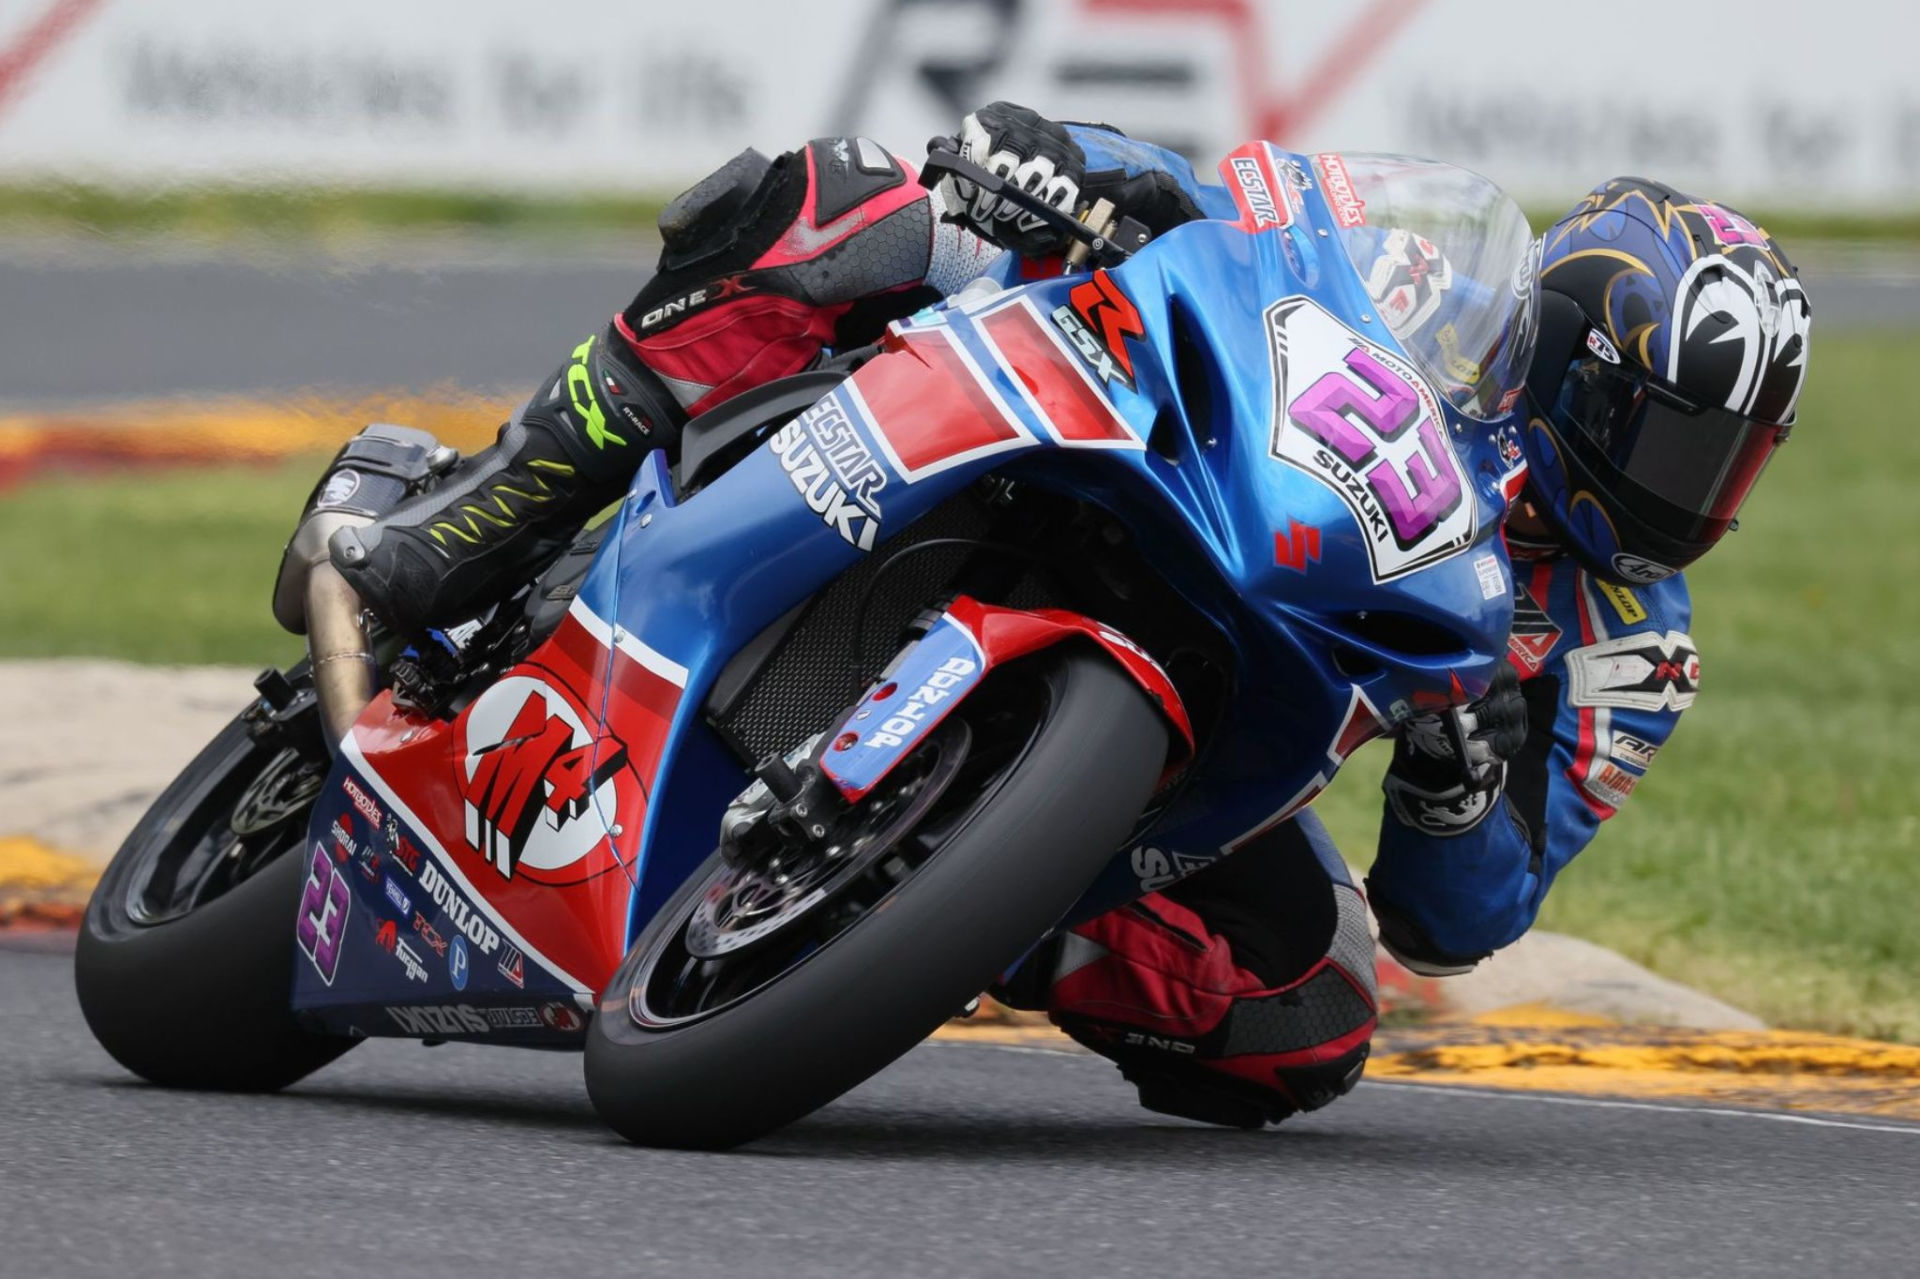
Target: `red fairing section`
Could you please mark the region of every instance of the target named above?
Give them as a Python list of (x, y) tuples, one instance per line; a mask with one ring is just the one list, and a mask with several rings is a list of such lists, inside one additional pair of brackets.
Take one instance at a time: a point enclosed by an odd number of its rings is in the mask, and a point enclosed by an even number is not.
[(1366, 977), (1348, 972), (1330, 954), (1284, 986), (1272, 987), (1235, 962), (1228, 940), (1212, 932), (1200, 914), (1157, 892), (1072, 929), (1074, 936), (1096, 944), (1098, 957), (1056, 978), (1046, 1005), (1052, 1020), (1071, 1019), (1082, 1033), (1098, 1029), (1118, 1044), (1133, 1029), (1161, 1039), (1201, 1042), (1218, 1030), (1237, 1001), (1268, 998), (1303, 988), (1330, 971), (1357, 991), (1368, 1014), (1359, 1024), (1329, 1030), (1330, 1038), (1291, 1051), (1220, 1056), (1209, 1054), (1183, 1057), (1190, 1065), (1231, 1076), (1265, 1088), (1285, 1090), (1285, 1077), (1275, 1072), (1332, 1063), (1370, 1041), (1377, 1024), (1376, 1002)]
[(439, 865), (451, 867), (470, 904), (524, 943), (527, 958), (596, 993), (623, 957), (632, 859), (646, 815), (646, 801), (682, 688), (622, 651), (610, 650), (576, 604), (550, 639), (449, 723), (403, 710), (383, 692), (354, 727), (349, 753), (387, 803), (405, 811)]
[(971, 631), (987, 658), (987, 669), (1071, 639), (1084, 638), (1092, 640), (1114, 658), (1141, 687), (1160, 710), (1176, 733), (1176, 748), (1168, 765), (1175, 765), (1191, 755), (1194, 745), (1191, 720), (1173, 684), (1156, 662), (1127, 637), (1082, 615), (1056, 609), (1025, 611), (988, 605), (964, 596), (956, 599), (947, 612)]

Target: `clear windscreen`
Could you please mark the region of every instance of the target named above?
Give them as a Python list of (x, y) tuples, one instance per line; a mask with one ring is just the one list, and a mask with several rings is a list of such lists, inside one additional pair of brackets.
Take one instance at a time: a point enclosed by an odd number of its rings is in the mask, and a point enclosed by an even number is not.
[(1451, 404), (1468, 416), (1487, 420), (1507, 411), (1524, 382), (1537, 328), (1536, 271), (1539, 247), (1519, 207), (1502, 189), (1477, 174), (1439, 162), (1385, 154), (1344, 153), (1315, 156), (1314, 163), (1339, 226), (1342, 246), (1382, 318), (1411, 357)]

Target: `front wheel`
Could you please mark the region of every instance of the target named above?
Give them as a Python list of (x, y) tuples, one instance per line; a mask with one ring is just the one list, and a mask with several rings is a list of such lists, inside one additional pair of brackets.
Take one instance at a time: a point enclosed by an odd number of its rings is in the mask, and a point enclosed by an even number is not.
[(849, 827), (832, 835), (837, 861), (786, 857), (779, 868), (732, 868), (716, 852), (652, 919), (607, 987), (587, 1038), (586, 1083), (595, 1109), (620, 1134), (645, 1145), (723, 1149), (761, 1136), (841, 1096), (913, 1047), (1010, 966), (1070, 908), (1109, 860), (1150, 798), (1168, 751), (1165, 723), (1136, 685), (1103, 656), (1069, 648), (998, 671), (843, 821)]
[(278, 1090), (325, 1064), (352, 1046), (353, 1040), (310, 1033), (296, 1022), (290, 1006), (295, 948), (293, 926), (303, 890), (306, 820), (327, 773), (325, 762), (275, 736), (256, 738), (244, 716), (224, 729), (157, 799), (110, 862), (90, 902), (74, 955), (77, 991), (84, 1017), (99, 1043), (127, 1070), (164, 1086), (245, 1091)]

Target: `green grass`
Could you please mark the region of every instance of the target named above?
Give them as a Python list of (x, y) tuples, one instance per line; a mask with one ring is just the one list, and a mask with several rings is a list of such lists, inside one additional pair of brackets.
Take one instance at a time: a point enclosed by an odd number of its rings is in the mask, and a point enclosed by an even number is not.
[[(1902, 405), (1920, 350), (1916, 335), (1853, 334), (1819, 341), (1801, 425), (1748, 510), (1743, 528), (1692, 574), (1704, 691), (1632, 801), (1560, 880), (1541, 924), (1588, 937), (1781, 1024), (1920, 1041), (1920, 654), (1920, 436)], [(267, 663), (298, 651), (271, 621), (266, 603), (281, 545), (321, 463), (309, 458), (278, 466), (44, 480), (0, 497), (0, 655), (98, 654), (149, 661)], [(1321, 804), (1349, 858), (1364, 864), (1376, 835), (1383, 754), (1377, 746), (1352, 763)]]
[[(138, 189), (75, 183), (0, 183), (0, 231), (78, 231), (98, 235), (163, 234), (213, 241), (237, 234), (314, 239), (365, 231), (464, 230), (550, 235), (589, 231), (624, 233), (652, 227), (670, 192), (636, 195), (605, 192), (553, 197), (427, 188), (179, 186)], [(1813, 240), (1920, 243), (1920, 210), (1880, 213), (1798, 213), (1757, 208), (1742, 210), (1790, 246)], [(1528, 209), (1536, 230), (1550, 225), (1564, 213), (1564, 208)]]
[[(1634, 798), (1560, 878), (1540, 925), (1590, 938), (1676, 979), (1705, 989), (1777, 1024), (1920, 1041), (1920, 554), (1920, 436), (1903, 404), (1920, 352), (1917, 335), (1874, 334), (1818, 339), (1799, 431), (1773, 465), (1735, 533), (1689, 576), (1696, 610), (1691, 631), (1703, 653), (1702, 693)], [(1376, 834), (1383, 755), (1372, 754), (1343, 771), (1322, 809), (1348, 857), (1364, 865)]]
[(241, 233), (298, 239), (377, 231), (414, 230), (470, 230), (556, 235), (582, 231), (627, 231), (652, 227), (665, 200), (648, 196), (592, 194), (560, 198), (429, 189), (183, 187), (130, 190), (80, 184), (0, 184), (0, 230), (79, 232), (98, 235), (161, 234), (216, 241)]
[(233, 466), (41, 479), (0, 495), (0, 656), (104, 656), (159, 663), (234, 663), (259, 665), (298, 657), (301, 642), (278, 629), (268, 606), (282, 547), (326, 459), (306, 458), (272, 466)]

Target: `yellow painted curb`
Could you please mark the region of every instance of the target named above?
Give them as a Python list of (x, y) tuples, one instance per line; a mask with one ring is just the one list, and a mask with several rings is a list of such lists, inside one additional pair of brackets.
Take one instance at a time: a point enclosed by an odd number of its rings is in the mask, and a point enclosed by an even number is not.
[(54, 928), (76, 926), (101, 872), (99, 867), (86, 857), (53, 848), (28, 836), (0, 836), (0, 927)]
[(489, 443), (512, 403), (450, 383), (423, 388), (369, 392), (361, 395), (294, 395), (264, 401), (229, 397), (161, 399), (0, 416), (0, 464), (17, 464), (48, 456), (141, 462), (214, 458), (265, 461), (301, 453), (330, 451), (369, 422), (383, 421), (419, 427), (458, 448), (473, 449)]
[(1612, 1097), (1686, 1100), (1794, 1111), (1820, 1111), (1920, 1120), (1920, 1047), (1797, 1032), (1703, 1032), (1600, 1025), (1529, 1024), (1507, 1010), (1483, 1018), (1382, 1034), (1367, 1072), (1369, 1078)]

